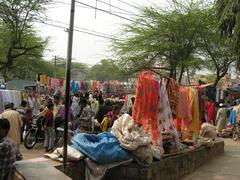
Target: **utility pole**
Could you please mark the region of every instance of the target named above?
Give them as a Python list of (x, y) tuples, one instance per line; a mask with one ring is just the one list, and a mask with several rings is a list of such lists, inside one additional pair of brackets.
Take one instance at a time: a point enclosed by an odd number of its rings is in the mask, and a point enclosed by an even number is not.
[(71, 0), (71, 5), (70, 18), (70, 22), (68, 36), (68, 47), (67, 54), (66, 73), (66, 78), (65, 97), (65, 110), (64, 129), (64, 138), (63, 157), (63, 169), (66, 174), (67, 170), (67, 152), (68, 134), (68, 117), (69, 113), (70, 89), (71, 71), (72, 49), (73, 43), (74, 18), (75, 10), (75, 0)]

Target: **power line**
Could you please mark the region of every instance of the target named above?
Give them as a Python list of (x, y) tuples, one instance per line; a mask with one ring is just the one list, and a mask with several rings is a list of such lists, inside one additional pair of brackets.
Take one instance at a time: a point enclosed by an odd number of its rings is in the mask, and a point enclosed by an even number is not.
[(98, 10), (109, 14), (123, 19), (133, 22), (136, 22), (134, 20), (121, 16), (113, 13), (106, 10), (95, 7), (88, 4), (83, 3), (78, 1), (76, 1), (76, 3), (84, 5), (88, 7), (90, 7), (96, 10)]
[[(77, 26), (75, 26), (75, 28), (84, 30), (84, 31), (96, 33), (104, 36), (108, 36), (110, 37), (113, 36), (112, 37), (117, 39), (117, 37), (115, 36), (104, 33), (96, 31), (81, 27)], [(41, 17), (42, 18), (48, 21), (49, 21), (61, 24), (68, 26), (69, 26), (69, 24), (59, 21), (47, 18)]]
[[(131, 16), (136, 16), (141, 17), (143, 16), (135, 15), (133, 13), (129, 13), (117, 11), (113, 11), (111, 10), (112, 13), (117, 14), (121, 14)], [(92, 7), (88, 7), (84, 6), (76, 5), (76, 7), (88, 9), (94, 9)], [(57, 1), (55, 1), (55, 3), (64, 4), (65, 5), (69, 5), (70, 7), (70, 4), (65, 2)], [(95, 7), (94, 8), (95, 10)]]
[(140, 10), (140, 8), (136, 6), (121, 0), (116, 0), (124, 4), (128, 5), (132, 7)]
[[(121, 39), (118, 39), (116, 38), (103, 35), (94, 33), (81, 30), (75, 28), (74, 31), (90, 35), (103, 38), (114, 40), (121, 41)], [(58, 28), (64, 29), (66, 32), (68, 29), (68, 27), (63, 26), (54, 24), (41, 21), (39, 21), (35, 20), (34, 22), (43, 24)]]
[(100, 0), (95, 0), (103, 4), (108, 5), (109, 5), (109, 6), (122, 11), (126, 12), (135, 16), (139, 16), (138, 15), (126, 10), (119, 7), (111, 4), (109, 3), (104, 2)]

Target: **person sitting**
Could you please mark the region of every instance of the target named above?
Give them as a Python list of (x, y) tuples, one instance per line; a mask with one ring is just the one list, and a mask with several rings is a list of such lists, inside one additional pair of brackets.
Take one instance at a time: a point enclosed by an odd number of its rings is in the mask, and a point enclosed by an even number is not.
[(16, 161), (16, 157), (18, 152), (17, 147), (13, 141), (8, 137), (7, 136), (10, 128), (10, 124), (8, 120), (8, 119), (1, 118), (0, 121), (0, 180), (4, 180), (13, 179), (11, 178), (12, 174), (12, 170), (14, 166), (14, 162)]

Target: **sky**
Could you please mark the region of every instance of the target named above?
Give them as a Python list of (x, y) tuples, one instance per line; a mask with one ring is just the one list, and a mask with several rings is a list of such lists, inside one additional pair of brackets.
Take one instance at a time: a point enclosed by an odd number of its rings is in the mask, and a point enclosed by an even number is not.
[[(42, 38), (48, 38), (49, 42), (45, 52), (45, 59), (49, 60), (53, 59), (54, 56), (66, 58), (67, 56), (67, 48), (68, 34), (64, 28), (68, 28), (70, 13), (70, 6), (71, 0), (53, 0), (57, 3), (49, 6), (46, 13), (46, 20), (42, 23), (35, 23), (36, 28)], [(77, 2), (81, 2), (96, 7), (96, 0), (76, 0), (75, 21), (74, 23), (78, 30), (90, 32), (89, 30), (103, 33), (111, 37), (115, 36), (119, 31), (123, 24), (129, 23), (131, 21), (121, 18), (90, 8), (86, 8), (86, 6)], [(93, 65), (99, 62), (103, 59), (113, 57), (111, 50), (111, 40), (106, 38), (98, 37), (74, 31), (73, 49), (72, 56), (75, 61)], [(98, 0), (97, 7), (132, 20), (135, 15), (139, 15), (138, 9), (133, 7), (138, 5), (145, 6), (149, 6), (155, 3), (162, 6), (166, 6), (166, 0)], [(54, 27), (50, 25), (56, 25), (61, 27)], [(112, 7), (106, 5), (110, 3)], [(114, 8), (114, 6), (115, 6), (121, 9)]]

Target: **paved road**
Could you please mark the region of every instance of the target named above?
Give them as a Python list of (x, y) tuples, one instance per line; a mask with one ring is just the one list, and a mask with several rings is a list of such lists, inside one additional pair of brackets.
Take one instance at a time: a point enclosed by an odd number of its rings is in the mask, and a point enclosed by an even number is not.
[(207, 163), (191, 174), (182, 179), (185, 180), (240, 180), (240, 142), (234, 142), (233, 140), (229, 139), (225, 139), (225, 154), (215, 159), (211, 160)]
[(34, 148), (29, 150), (24, 147), (22, 144), (20, 147), (20, 151), (23, 155), (23, 159), (25, 160), (35, 158), (43, 157), (44, 151), (45, 149), (43, 147), (43, 143), (37, 143)]

